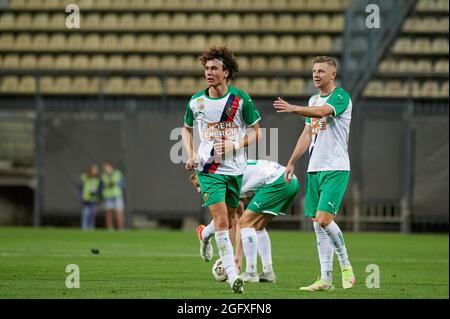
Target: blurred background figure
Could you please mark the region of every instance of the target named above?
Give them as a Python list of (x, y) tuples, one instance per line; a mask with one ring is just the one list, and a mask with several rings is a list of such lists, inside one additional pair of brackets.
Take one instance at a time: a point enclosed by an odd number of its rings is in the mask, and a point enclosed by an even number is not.
[(81, 226), (83, 230), (95, 229), (95, 225), (97, 208), (100, 198), (100, 186), (99, 169), (97, 164), (93, 164), (88, 167), (85, 173), (81, 174), (81, 179), (80, 188), (82, 204), (82, 211)]
[(101, 175), (102, 189), (103, 207), (105, 210), (105, 216), (106, 226), (108, 230), (114, 230), (114, 218), (115, 220), (117, 229), (122, 230), (124, 229), (124, 205), (123, 196), (124, 180), (122, 172), (116, 168), (109, 162), (103, 162), (103, 171)]

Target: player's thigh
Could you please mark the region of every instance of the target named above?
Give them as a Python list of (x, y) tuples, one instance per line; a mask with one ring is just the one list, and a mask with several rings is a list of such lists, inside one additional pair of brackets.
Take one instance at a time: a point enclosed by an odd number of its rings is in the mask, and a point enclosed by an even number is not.
[(320, 186), (320, 196), (317, 211), (323, 211), (328, 212), (333, 214), (337, 214), (339, 210), (342, 200), (346, 190), (349, 178), (349, 171), (329, 171), (327, 172), (323, 172), (323, 180)]
[(233, 208), (237, 208), (239, 206), (240, 198), (240, 193), (242, 182), (243, 175), (233, 176), (228, 175), (226, 178), (226, 184), (227, 184), (225, 197), (225, 201), (227, 205)]
[(305, 210), (304, 212), (305, 216), (315, 217), (319, 201), (319, 197), (320, 193), (318, 176), (319, 172), (312, 172), (307, 174), (307, 184), (305, 198)]
[(226, 175), (199, 172), (198, 177), (201, 188), (203, 201), (205, 206), (209, 207), (213, 204), (219, 203), (221, 202), (225, 203), (226, 194), (227, 190), (227, 186)]
[(243, 214), (240, 219), (239, 222), (239, 226), (242, 228), (254, 227), (254, 226), (258, 221), (261, 217), (262, 214), (260, 213), (255, 212), (251, 210), (247, 209)]
[(256, 231), (258, 231), (262, 230), (267, 227), (267, 226), (275, 217), (274, 215), (268, 214), (262, 214), (262, 218), (256, 223), (254, 227), (255, 227)]

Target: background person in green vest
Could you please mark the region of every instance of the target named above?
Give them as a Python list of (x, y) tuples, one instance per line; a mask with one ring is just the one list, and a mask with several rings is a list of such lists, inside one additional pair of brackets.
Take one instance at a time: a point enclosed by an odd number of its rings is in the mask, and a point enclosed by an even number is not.
[(100, 198), (100, 185), (99, 170), (98, 165), (92, 164), (87, 168), (86, 172), (81, 175), (80, 180), (80, 192), (82, 204), (82, 211), (81, 226), (83, 230), (94, 229), (95, 227), (96, 216), (97, 206), (99, 202)]
[(103, 203), (105, 211), (106, 227), (110, 230), (114, 229), (114, 216), (115, 218), (117, 229), (122, 230), (124, 227), (124, 204), (123, 197), (124, 181), (123, 174), (109, 162), (103, 162), (103, 173), (101, 174), (102, 190)]

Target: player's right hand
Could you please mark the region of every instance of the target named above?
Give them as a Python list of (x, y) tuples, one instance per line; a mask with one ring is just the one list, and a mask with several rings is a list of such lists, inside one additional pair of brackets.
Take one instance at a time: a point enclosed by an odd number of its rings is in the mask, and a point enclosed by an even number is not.
[(195, 169), (198, 165), (198, 163), (196, 159), (196, 158), (195, 154), (192, 158), (191, 156), (186, 163), (185, 167), (187, 170), (191, 170)]
[(290, 164), (288, 164), (285, 170), (284, 175), (284, 180), (286, 181), (289, 185), (292, 178), (294, 175), (294, 165)]

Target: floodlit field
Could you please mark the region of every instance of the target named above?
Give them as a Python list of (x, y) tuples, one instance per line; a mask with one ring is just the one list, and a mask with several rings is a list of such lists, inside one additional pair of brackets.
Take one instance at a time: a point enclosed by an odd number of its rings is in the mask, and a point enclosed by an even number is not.
[[(356, 287), (347, 291), (342, 290), (338, 261), (335, 255), (335, 291), (315, 293), (299, 292), (299, 287), (313, 282), (320, 273), (314, 233), (287, 231), (269, 231), (272, 240), (274, 268), (279, 282), (275, 284), (264, 283), (246, 284), (244, 295), (235, 295), (226, 283), (215, 282), (211, 274), (212, 263), (203, 262), (199, 255), (199, 244), (194, 231), (149, 230), (114, 232), (99, 230), (88, 232), (72, 229), (0, 228), (0, 298), (156, 298), (161, 299), (184, 298), (188, 299), (201, 298), (240, 298), (244, 299), (267, 298), (283, 299), (304, 298), (449, 298), (449, 256), (448, 235), (419, 234), (414, 236), (388, 233), (345, 233), (345, 239), (358, 282)], [(66, 285), (66, 267), (69, 263), (78, 265), (80, 273), (80, 288), (68, 289)], [(380, 288), (366, 288), (366, 278), (371, 274), (365, 270), (369, 264), (377, 264), (380, 270)]]

